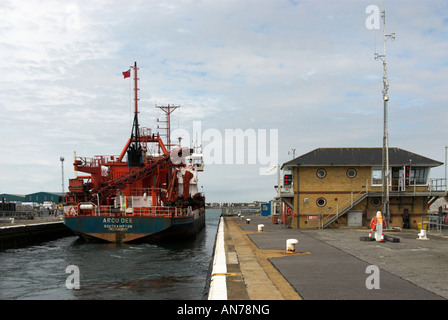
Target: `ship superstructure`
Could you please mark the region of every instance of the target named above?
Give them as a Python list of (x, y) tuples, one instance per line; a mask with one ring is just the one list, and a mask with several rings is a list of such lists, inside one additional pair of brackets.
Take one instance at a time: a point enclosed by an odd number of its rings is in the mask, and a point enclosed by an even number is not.
[[(167, 132), (165, 143), (160, 133), (153, 133), (151, 129), (140, 127), (138, 119), (138, 89), (137, 64), (130, 68), (134, 70), (134, 99), (135, 105), (133, 126), (130, 137), (118, 156), (96, 156), (89, 158), (75, 156), (74, 162), (75, 178), (69, 180), (69, 191), (66, 196), (67, 204), (64, 208), (65, 224), (77, 234), (87, 240), (99, 239), (111, 242), (125, 242), (157, 238), (192, 235), (198, 232), (205, 224), (205, 197), (198, 189), (198, 173), (203, 171), (202, 151), (200, 147), (188, 148), (179, 146), (170, 143), (170, 113), (166, 113)], [(172, 106), (158, 106), (163, 110), (172, 110)], [(82, 171), (83, 175), (77, 174)]]

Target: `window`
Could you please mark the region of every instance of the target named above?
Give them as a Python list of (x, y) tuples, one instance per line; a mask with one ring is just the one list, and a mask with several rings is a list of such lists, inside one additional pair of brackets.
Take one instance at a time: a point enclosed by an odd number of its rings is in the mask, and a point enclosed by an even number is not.
[(425, 167), (412, 167), (411, 165), (410, 176), (410, 185), (427, 185), (428, 176), (429, 172), (429, 168)]
[(324, 198), (318, 198), (316, 202), (317, 206), (322, 207), (324, 207), (326, 204), (326, 199)]
[(382, 201), (380, 198), (372, 198), (371, 202), (372, 206), (376, 207), (380, 205)]
[(325, 169), (321, 168), (322, 169), (318, 169), (316, 173), (317, 176), (322, 179), (323, 178), (325, 177), (327, 173)]
[(382, 185), (382, 169), (380, 168), (372, 168), (372, 185)]
[(357, 175), (357, 171), (353, 168), (349, 168), (351, 169), (348, 169), (346, 173), (349, 178), (353, 178)]

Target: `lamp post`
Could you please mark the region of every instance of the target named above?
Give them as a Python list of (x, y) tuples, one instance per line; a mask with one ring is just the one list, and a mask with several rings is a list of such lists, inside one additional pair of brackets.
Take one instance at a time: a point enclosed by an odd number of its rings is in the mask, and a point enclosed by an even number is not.
[(64, 167), (63, 163), (65, 159), (63, 158), (65, 157), (60, 157), (61, 164), (62, 178), (62, 193), (64, 193)]

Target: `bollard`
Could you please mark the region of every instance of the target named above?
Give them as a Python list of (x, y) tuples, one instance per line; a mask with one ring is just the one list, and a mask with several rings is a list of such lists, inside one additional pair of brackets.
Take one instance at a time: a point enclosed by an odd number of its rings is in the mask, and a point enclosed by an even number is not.
[(246, 219), (246, 224), (250, 224), (250, 219)]
[(427, 234), (425, 229), (421, 229), (419, 235), (418, 233), (419, 238), (417, 239), (422, 240), (430, 240), (427, 238)]
[(289, 252), (295, 252), (295, 247), (298, 243), (298, 240), (296, 239), (288, 239), (286, 242), (286, 251)]
[(258, 232), (262, 232), (264, 227), (264, 225), (263, 224), (259, 224), (258, 227)]
[(242, 214), (240, 217), (240, 220), (243, 220), (244, 218), (244, 216)]

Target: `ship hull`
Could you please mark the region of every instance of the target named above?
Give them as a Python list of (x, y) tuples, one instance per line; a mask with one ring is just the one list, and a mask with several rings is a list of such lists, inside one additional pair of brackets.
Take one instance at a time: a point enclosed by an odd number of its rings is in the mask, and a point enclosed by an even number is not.
[(145, 241), (180, 238), (194, 235), (202, 229), (205, 225), (205, 213), (199, 214), (199, 210), (195, 210), (192, 215), (175, 217), (156, 217), (134, 216), (115, 216), (111, 217), (101, 216), (79, 216), (65, 217), (64, 223), (76, 234), (87, 241), (103, 241), (115, 243), (124, 243), (134, 241)]

